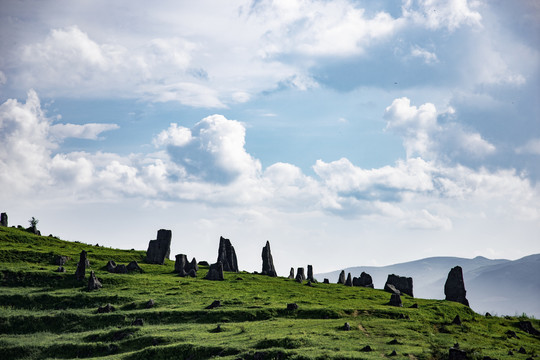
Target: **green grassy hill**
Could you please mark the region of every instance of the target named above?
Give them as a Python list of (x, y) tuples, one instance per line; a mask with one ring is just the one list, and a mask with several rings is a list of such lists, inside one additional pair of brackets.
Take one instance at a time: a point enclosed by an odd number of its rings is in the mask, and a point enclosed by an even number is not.
[[(387, 306), (390, 296), (385, 291), (332, 284), (315, 284), (311, 287), (283, 278), (273, 278), (247, 273), (226, 273), (224, 282), (203, 280), (209, 268), (201, 266), (197, 278), (182, 278), (173, 273), (174, 263), (168, 260), (165, 265), (144, 264), (145, 251), (113, 249), (33, 235), (18, 229), (0, 227), (0, 359), (93, 358), (114, 359), (284, 359), (448, 359), (449, 348), (456, 343), (473, 359), (482, 359), (486, 356), (498, 359), (529, 359), (540, 353), (540, 337), (528, 334), (518, 327), (519, 320), (528, 320), (540, 331), (540, 321), (523, 317), (485, 317), (458, 303), (402, 297), (404, 308)], [(103, 289), (90, 292), (86, 290), (87, 281), (77, 282), (74, 275), (80, 252), (87, 249), (91, 267), (103, 284)], [(136, 259), (145, 273), (110, 274), (104, 268), (108, 260), (126, 264)], [(56, 272), (55, 255), (70, 256), (65, 273)], [(99, 314), (96, 309), (109, 303), (115, 307), (115, 312)], [(223, 306), (210, 310), (204, 309), (215, 300), (220, 300)], [(286, 303), (298, 303), (298, 310), (287, 311)], [(457, 314), (462, 320), (462, 325), (453, 325), (452, 321)], [(131, 325), (135, 319), (143, 319), (144, 326)], [(150, 298), (156, 305), (148, 310), (145, 305)], [(345, 321), (351, 325), (351, 331), (342, 330)]]

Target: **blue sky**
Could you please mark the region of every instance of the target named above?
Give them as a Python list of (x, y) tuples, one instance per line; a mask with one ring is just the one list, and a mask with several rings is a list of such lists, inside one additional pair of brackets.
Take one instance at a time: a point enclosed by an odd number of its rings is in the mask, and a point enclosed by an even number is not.
[(145, 249), (159, 228), (173, 229), (173, 251), (214, 262), (219, 236), (229, 237), (236, 248), (241, 269), (259, 270), (261, 248), (270, 240), (278, 272), (285, 274), (289, 268), (313, 264), (317, 273), (357, 265), (382, 265), (432, 256), (515, 258), (540, 251), (540, 5), (534, 1), (405, 0), (401, 1), (261, 1), (158, 1), (151, 4), (141, 1), (4, 1), (0, 7), (0, 210), (8, 212), (11, 224), (24, 224), (32, 216), (40, 219), (39, 228), (62, 238), (123, 248)]

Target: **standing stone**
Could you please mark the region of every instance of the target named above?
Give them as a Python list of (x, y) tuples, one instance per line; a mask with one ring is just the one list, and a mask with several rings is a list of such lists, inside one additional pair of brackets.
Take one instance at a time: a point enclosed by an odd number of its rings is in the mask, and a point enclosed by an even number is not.
[(265, 246), (263, 247), (262, 254), (262, 270), (261, 274), (273, 277), (276, 277), (277, 275), (273, 262), (269, 241), (267, 241)]
[(126, 267), (129, 273), (130, 272), (136, 271), (143, 272), (142, 268), (140, 267), (136, 261), (131, 261)]
[(204, 279), (213, 280), (224, 280), (223, 268), (223, 264), (219, 261), (217, 263), (213, 264), (211, 264), (207, 275)]
[(306, 278), (305, 274), (304, 269), (303, 267), (299, 267), (297, 270), (297, 273), (296, 278), (299, 278), (300, 277), (303, 282), (304, 280), (305, 282)]
[(384, 290), (390, 292), (395, 292), (387, 285), (392, 285), (398, 290), (402, 293), (406, 294), (413, 297), (413, 281), (411, 277), (403, 277), (396, 275), (392, 274), (388, 276), (387, 281), (385, 284)]
[(120, 264), (116, 267), (115, 272), (115, 273), (122, 274), (127, 274), (128, 272), (127, 268), (125, 264)]
[(324, 278), (323, 283), (325, 284), (329, 284), (330, 283), (328, 278)]
[(95, 275), (94, 271), (91, 271), (90, 276), (88, 283), (88, 291), (96, 290), (102, 287), (102, 285)]
[(85, 273), (87, 261), (88, 261), (87, 256), (87, 252), (83, 249), (80, 254), (80, 259), (78, 264), (77, 267), (75, 275), (77, 281), (83, 281), (85, 277)]
[(339, 278), (337, 283), (340, 284), (345, 284), (345, 272), (346, 271), (342, 270), (339, 276)]
[(220, 241), (218, 253), (218, 259), (217, 261), (222, 263), (223, 271), (239, 272), (236, 254), (234, 248), (231, 243), (229, 239), (226, 239), (220, 236)]
[(467, 355), (465, 351), (454, 347), (453, 347), (449, 349), (449, 354), (448, 359), (451, 360), (465, 360), (467, 359)]
[(294, 270), (293, 266), (292, 268), (291, 266), (289, 277), (288, 275), (288, 279), (295, 279)]
[(390, 300), (389, 305), (393, 306), (402, 307), (402, 303), (400, 295), (398, 294), (393, 293), (391, 296)]
[(157, 240), (150, 240), (146, 256), (146, 261), (147, 263), (164, 265), (165, 259), (168, 259), (170, 255), (170, 247), (172, 236), (172, 230), (160, 229), (157, 233)]
[(112, 260), (111, 260), (107, 262), (106, 267), (107, 271), (111, 273), (115, 273), (116, 271), (116, 263)]
[(446, 298), (446, 300), (451, 301), (458, 302), (464, 305), (469, 306), (469, 302), (466, 298), (466, 292), (464, 284), (462, 269), (459, 265), (450, 270), (445, 284), (444, 291)]
[(0, 226), (8, 227), (8, 217), (6, 212), (0, 214)]
[(353, 286), (366, 287), (374, 288), (372, 277), (368, 274), (364, 272), (362, 272), (359, 278), (353, 278)]
[(54, 264), (57, 265), (62, 266), (66, 264), (68, 260), (68, 257), (66, 256), (56, 255), (55, 259), (54, 260)]
[(186, 267), (188, 267), (188, 263), (187, 256), (184, 254), (179, 254), (174, 257), (176, 258), (174, 272), (178, 273), (180, 277), (185, 277), (187, 274)]
[(316, 279), (315, 281), (313, 273), (313, 269), (312, 265), (308, 265), (307, 268), (307, 280), (311, 281), (312, 282), (316, 282)]
[(348, 273), (348, 275), (344, 285), (346, 286), (350, 286), (352, 287), (353, 285), (352, 280), (351, 273)]
[(186, 265), (185, 270), (188, 274), (192, 272), (193, 271), (196, 273), (199, 269), (196, 258), (194, 257), (193, 257), (191, 262)]

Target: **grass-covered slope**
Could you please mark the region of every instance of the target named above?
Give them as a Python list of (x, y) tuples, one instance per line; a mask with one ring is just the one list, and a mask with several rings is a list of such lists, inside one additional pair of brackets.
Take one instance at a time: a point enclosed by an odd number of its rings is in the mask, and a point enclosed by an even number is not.
[[(283, 278), (274, 278), (246, 273), (226, 273), (224, 282), (203, 280), (208, 268), (202, 266), (196, 278), (180, 278), (173, 273), (174, 263), (170, 260), (163, 266), (144, 264), (145, 252), (112, 249), (33, 235), (17, 229), (0, 227), (0, 359), (91, 358), (122, 359), (204, 359), (213, 357), (227, 359), (380, 359), (386, 357), (400, 359), (448, 359), (448, 350), (457, 342), (470, 358), (527, 359), (540, 353), (540, 339), (521, 330), (518, 325), (521, 318), (485, 317), (458, 303), (403, 297), (404, 308), (387, 306), (390, 295), (380, 290), (329, 284), (315, 284), (311, 287)], [(87, 249), (91, 267), (103, 284), (103, 289), (91, 292), (86, 291), (86, 284), (75, 281), (74, 275), (80, 252)], [(112, 274), (103, 269), (108, 259), (122, 264), (136, 259), (145, 273)], [(65, 273), (56, 273), (55, 255), (70, 256)], [(97, 308), (109, 303), (117, 309), (113, 313), (98, 314)], [(215, 300), (220, 300), (223, 306), (210, 310), (204, 308)], [(298, 303), (299, 309), (292, 311), (286, 310), (287, 303)], [(456, 314), (463, 320), (461, 325), (451, 324)], [(143, 319), (144, 326), (132, 326), (134, 319)], [(527, 319), (536, 329), (540, 329), (539, 320)], [(144, 306), (149, 299), (155, 300), (155, 306), (148, 309)], [(351, 331), (342, 330), (345, 321), (351, 325)], [(419, 308), (409, 308), (416, 303)]]

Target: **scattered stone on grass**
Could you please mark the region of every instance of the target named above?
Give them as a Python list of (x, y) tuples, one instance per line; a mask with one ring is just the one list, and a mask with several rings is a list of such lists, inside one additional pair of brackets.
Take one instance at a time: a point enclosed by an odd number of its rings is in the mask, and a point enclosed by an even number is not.
[(412, 308), (416, 308), (414, 309), (418, 308), (418, 304), (416, 303), (413, 304), (409, 307)]
[(540, 335), (540, 331), (539, 331), (533, 327), (531, 322), (529, 321), (519, 321), (518, 325), (520, 329), (527, 333), (537, 336)]
[(87, 287), (88, 291), (98, 290), (98, 289), (102, 288), (102, 285), (95, 275), (94, 271), (91, 271)]
[(143, 269), (138, 265), (137, 261), (130, 261), (126, 267), (128, 271), (129, 272), (138, 271), (142, 273), (143, 271)]
[(394, 350), (387, 356), (397, 356), (397, 354), (395, 350)]
[(221, 307), (221, 301), (217, 300), (216, 300), (211, 303), (211, 304), (204, 308), (207, 309), (213, 309), (219, 307)]
[(115, 273), (122, 274), (127, 274), (128, 272), (127, 268), (125, 264), (120, 264), (116, 266)]
[(329, 284), (330, 283), (328, 278), (324, 278), (323, 283), (325, 284)]
[(67, 256), (57, 255), (56, 255), (54, 260), (54, 264), (57, 265), (62, 266), (66, 264), (69, 259)]
[(401, 295), (393, 293), (395, 294), (391, 294), (390, 301), (389, 300), (389, 305), (398, 307), (402, 307), (402, 301), (400, 296)]
[(97, 312), (98, 313), (109, 313), (115, 311), (115, 307), (108, 303), (102, 307), (98, 307)]
[(452, 324), (457, 325), (461, 325), (462, 323), (461, 319), (460, 319), (459, 315), (456, 315), (452, 322)]
[(349, 323), (347, 322), (346, 321), (342, 328), (345, 331), (350, 331), (351, 329), (351, 327)]
[(292, 311), (293, 311), (298, 309), (298, 305), (295, 303), (288, 303), (287, 306), (287, 310)]
[(149, 299), (147, 303), (145, 304), (145, 308), (149, 309), (154, 307), (155, 305), (155, 301), (153, 299)]
[(524, 347), (522, 345), (518, 351), (518, 353), (522, 354), (526, 354), (526, 351)]
[(198, 264), (200, 266), (209, 266), (209, 263), (206, 261), (199, 261)]
[(277, 275), (273, 262), (273, 258), (271, 252), (269, 241), (267, 241), (265, 246), (263, 247), (262, 254), (262, 270), (261, 274), (267, 276), (276, 277)]
[(368, 345), (364, 346), (360, 351), (365, 352), (370, 352), (374, 350)]
[(512, 330), (508, 330), (504, 333), (510, 338), (514, 338), (518, 339), (518, 337), (516, 333)]
[(354, 277), (352, 282), (354, 287), (355, 286), (364, 287), (374, 288), (372, 277), (368, 274), (364, 272), (362, 272), (359, 278)]
[(492, 315), (488, 312), (486, 312), (485, 317), (492, 317)]
[(108, 272), (112, 273), (116, 272), (116, 264), (113, 260), (109, 260), (106, 265), (106, 268)]
[(144, 324), (144, 323), (143, 319), (139, 318), (135, 319), (131, 324), (133, 326), (143, 326)]
[(66, 272), (66, 269), (62, 266), (60, 266), (54, 271), (58, 272), (62, 272), (62, 273)]

